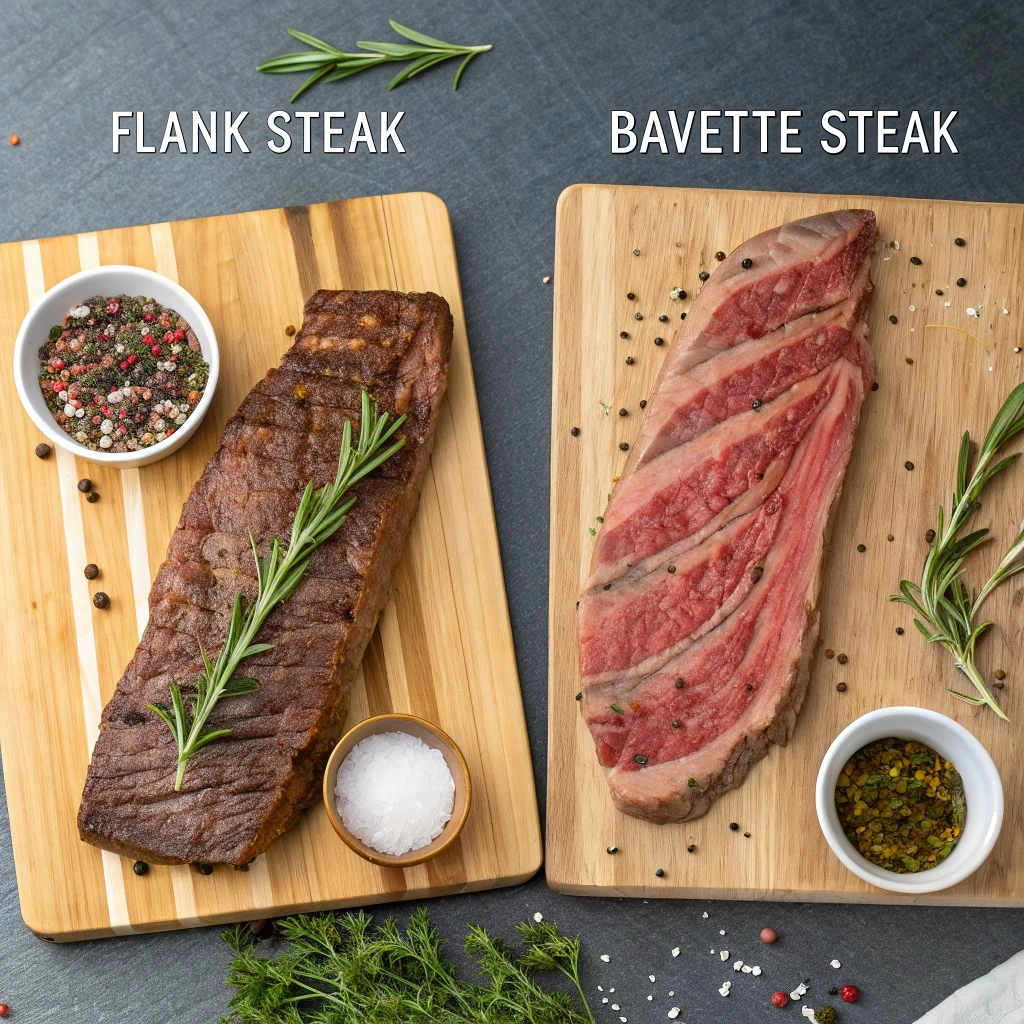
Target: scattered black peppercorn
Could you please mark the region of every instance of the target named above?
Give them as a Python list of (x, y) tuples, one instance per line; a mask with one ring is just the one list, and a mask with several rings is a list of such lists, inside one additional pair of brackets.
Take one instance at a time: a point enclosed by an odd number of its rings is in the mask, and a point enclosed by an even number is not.
[(623, 339), (627, 339), (629, 338), (629, 334), (625, 331), (621, 331), (619, 335), (619, 337)]
[(729, 824), (729, 829), (735, 832), (739, 830), (739, 826), (737, 822), (733, 822)]
[(902, 627), (896, 627), (896, 631), (895, 629), (897, 635), (904, 635), (904, 628)]
[(752, 578), (755, 583), (759, 581), (762, 576), (764, 571), (762, 566), (755, 566), (752, 571)]
[(893, 542), (894, 540), (894, 535), (888, 533), (887, 537), (887, 541), (889, 542)]
[(655, 873), (657, 877), (664, 877), (665, 872), (662, 868), (658, 868)]
[(674, 730), (680, 728), (680, 720), (676, 719), (671, 722), (671, 726)]
[(149, 870), (149, 866), (145, 861), (138, 860), (133, 863), (133, 870), (136, 875), (143, 876), (147, 874)]
[(942, 289), (937, 289), (934, 293), (938, 296), (942, 296), (944, 293)]
[(618, 415), (621, 417), (627, 416), (628, 412), (626, 408), (620, 408)]
[(992, 684), (994, 688), (998, 689), (1002, 689), (1005, 687), (1005, 683), (1001, 681), (997, 681)]
[(86, 496), (86, 500), (90, 503), (94, 503), (100, 500), (100, 496), (98, 492), (94, 491), (90, 491)]
[(872, 383), (871, 388), (872, 391), (877, 391), (879, 388), (879, 383), (876, 381)]
[(658, 318), (659, 322), (663, 323), (668, 321), (668, 316), (664, 314), (660, 314)]
[(644, 318), (642, 313), (638, 312), (635, 315), (635, 319), (638, 321), (642, 321)]
[(213, 866), (209, 864), (201, 863), (196, 865), (198, 872), (203, 875), (208, 875), (212, 874), (213, 870)]
[(857, 547), (857, 552), (862, 553), (866, 552), (866, 546), (863, 544), (858, 544)]
[(619, 445), (619, 449), (622, 451), (627, 451), (629, 448), (629, 444), (626, 442), (621, 442)]
[(580, 692), (581, 693), (577, 693), (575, 698), (577, 702), (581, 701), (582, 699), (582, 693)]
[(829, 994), (832, 995), (837, 995), (838, 993), (838, 989), (836, 986), (832, 986), (829, 990)]
[(619, 852), (617, 846), (608, 846), (606, 852), (611, 855), (615, 854)]
[(998, 680), (1002, 680), (1006, 678), (1006, 672), (1000, 668), (994, 671), (994, 677)]
[(685, 311), (680, 314), (680, 319), (685, 321), (687, 314)]
[(687, 292), (682, 289), (678, 289), (678, 298), (681, 300), (685, 300), (687, 297)]
[(685, 684), (684, 678), (680, 677), (675, 680), (675, 687), (678, 689), (683, 689)]
[(835, 653), (831, 648), (825, 650), (824, 654), (827, 659), (831, 659), (835, 657)]
[(647, 756), (641, 753), (635, 754), (633, 760), (638, 764), (645, 765), (649, 762)]
[(92, 563), (90, 563), (85, 566), (83, 571), (86, 579), (93, 580), (97, 578), (99, 574), (98, 566)]
[(715, 254), (715, 259), (720, 262), (725, 260), (726, 254), (722, 251), (717, 251)]
[(654, 343), (656, 346), (660, 346), (664, 344), (664, 339), (661, 337), (657, 337), (654, 339)]
[(35, 448), (35, 455), (41, 459), (46, 459), (51, 453), (51, 447), (45, 443), (39, 443)]
[(845, 692), (847, 689), (847, 685), (844, 681), (837, 684), (836, 688), (838, 692)]
[(914, 471), (914, 463), (909, 460), (905, 462), (905, 469), (908, 471)]
[(687, 852), (692, 854), (692, 853), (696, 852), (696, 844), (689, 844), (687, 847)]
[(603, 586), (603, 590), (607, 591), (611, 589), (611, 585), (612, 584), (608, 583)]
[(954, 239), (954, 244), (959, 247), (962, 247), (966, 245), (965, 239), (958, 237)]
[(746, 258), (741, 261), (742, 268), (747, 269), (752, 268), (753, 262), (750, 258)]
[(964, 287), (967, 283), (966, 279), (961, 277), (957, 279), (956, 284), (959, 287)]
[(93, 595), (93, 603), (97, 608), (104, 609), (108, 607), (110, 603), (109, 596), (104, 592), (100, 591)]
[(935, 540), (936, 534), (935, 529), (928, 529), (925, 534), (925, 542), (931, 544)]
[(641, 253), (639, 249), (634, 249), (633, 251), (633, 255), (638, 257)]
[(752, 684), (748, 683), (747, 683), (745, 687), (746, 691), (749, 692), (753, 691), (754, 688)]
[(756, 398), (752, 400), (751, 407), (754, 411), (760, 410), (763, 404), (762, 399)]
[(625, 361), (627, 365), (633, 365), (635, 361), (633, 356), (627, 356)]
[(641, 400), (639, 404), (640, 409), (645, 409), (647, 405), (647, 400), (645, 399), (646, 400)]
[(914, 256), (910, 258), (910, 263), (914, 265), (918, 266), (922, 265), (922, 261), (918, 256)]
[(707, 271), (701, 271), (698, 275), (699, 279), (703, 282), (705, 282), (709, 279), (710, 275)]
[(575, 426), (570, 431), (571, 435), (575, 437), (580, 435), (580, 427)]
[(848, 656), (844, 653), (840, 653), (836, 659), (838, 663), (843, 665), (847, 664), (848, 660)]
[(890, 323), (895, 324), (899, 323), (898, 322), (898, 318), (894, 315), (890, 315), (888, 319), (889, 319)]
[(633, 292), (629, 292), (626, 296), (628, 300), (635, 300), (636, 296)]
[(85, 493), (89, 493), (92, 489), (92, 482), (87, 478), (83, 478), (78, 481), (77, 487), (80, 492)]
[(671, 565), (667, 567), (667, 571), (671, 574), (675, 573), (676, 569), (675, 565)]
[(744, 836), (745, 838), (749, 838), (751, 837), (751, 833), (749, 832), (744, 832)]

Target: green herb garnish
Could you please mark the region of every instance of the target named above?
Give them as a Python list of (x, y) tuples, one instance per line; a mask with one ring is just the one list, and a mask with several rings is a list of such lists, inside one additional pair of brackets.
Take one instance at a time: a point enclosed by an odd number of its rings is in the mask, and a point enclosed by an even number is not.
[(245, 658), (273, 649), (273, 644), (254, 642), (259, 629), (271, 612), (291, 595), (301, 581), (315, 549), (338, 531), (357, 499), (348, 493), (352, 486), (404, 447), (404, 437), (383, 448), (405, 420), (404, 415), (390, 422), (388, 415), (381, 413), (364, 388), (362, 392), (359, 443), (353, 447), (351, 421), (345, 421), (336, 480), (315, 491), (308, 482), (293, 520), (291, 535), (286, 547), (275, 537), (266, 558), (258, 555), (255, 538), (250, 534), (257, 573), (258, 593), (254, 602), (244, 609), (242, 593), (236, 593), (226, 641), (212, 662), (200, 644), (204, 668), (194, 684), (195, 698), (192, 707), (187, 706), (178, 683), (170, 681), (171, 708), (153, 704), (147, 705), (165, 721), (177, 743), (179, 751), (174, 789), (179, 792), (189, 759), (204, 745), (231, 732), (228, 728), (206, 730), (206, 722), (221, 698), (246, 694), (258, 688), (258, 681), (236, 673)]
[(983, 602), (999, 584), (1024, 569), (1024, 528), (1020, 532), (988, 581), (976, 596), (972, 596), (961, 576), (965, 556), (988, 539), (989, 529), (981, 529), (961, 537), (961, 533), (980, 506), (979, 495), (991, 478), (1020, 458), (1020, 453), (1011, 454), (992, 464), (997, 451), (1024, 428), (1024, 382), (1012, 391), (995, 417), (980, 447), (972, 475), (968, 478), (971, 455), (971, 436), (965, 431), (960, 446), (956, 484), (947, 521), (944, 508), (940, 506), (934, 540), (925, 559), (920, 586), (904, 579), (900, 584), (900, 595), (890, 595), (890, 600), (910, 605), (918, 615), (913, 622), (929, 643), (939, 643), (953, 654), (956, 667), (966, 675), (978, 692), (978, 697), (949, 688), (952, 695), (973, 705), (988, 705), (1003, 720), (1007, 717), (988, 688), (975, 663), (975, 650), (978, 639), (992, 624), (992, 620), (975, 623)]
[[(548, 922), (518, 924), (517, 930), (526, 948), (519, 954), (478, 926), (470, 925), (464, 949), (477, 968), (491, 980), (488, 986), (460, 980), (454, 964), (443, 954), (444, 942), (430, 921), (425, 908), (414, 911), (404, 935), (392, 918), (375, 928), (366, 912), (299, 916), (283, 919), (277, 926), (290, 948), (274, 958), (257, 955), (248, 927), (237, 925), (222, 934), (234, 954), (226, 982), (237, 991), (221, 1024), (499, 1024), (595, 1024), (580, 984), (578, 965), (581, 940), (567, 938)], [(535, 978), (538, 971), (559, 971), (570, 980), (582, 1005), (581, 1013), (572, 994), (542, 987)]]
[(313, 72), (291, 98), (293, 103), (309, 88), (318, 81), (331, 82), (338, 81), (385, 62), (410, 61), (387, 87), (390, 91), (424, 70), (456, 57), (463, 57), (454, 79), (453, 90), (457, 89), (466, 67), (477, 54), (491, 50), (493, 45), (461, 46), (444, 42), (410, 29), (390, 19), (390, 24), (395, 32), (407, 39), (411, 43), (391, 43), (359, 41), (355, 44), (361, 52), (343, 52), (312, 36), (289, 28), (288, 34), (313, 49), (275, 57), (259, 66), (258, 71), (271, 74)]

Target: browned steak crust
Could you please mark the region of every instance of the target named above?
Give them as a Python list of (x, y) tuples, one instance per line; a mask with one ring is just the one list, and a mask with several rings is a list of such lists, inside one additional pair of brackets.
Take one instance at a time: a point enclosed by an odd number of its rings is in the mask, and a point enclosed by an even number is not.
[[(248, 863), (298, 820), (300, 811), (317, 800), (324, 763), (345, 722), (352, 682), (385, 600), (418, 500), (445, 385), (453, 322), (446, 300), (429, 293), (317, 291), (306, 304), (302, 329), (281, 364), (255, 386), (224, 430), (221, 443), (190, 494), (150, 594), (150, 619), (139, 646), (104, 712), (77, 818), (82, 839), (106, 849), (154, 863)], [(168, 682), (193, 680), (201, 665), (199, 644), (214, 652), (223, 643), (234, 594), (256, 595), (256, 581), (249, 533), (264, 554), (275, 536), (285, 539), (307, 480), (319, 487), (335, 477), (344, 422), (358, 419), (362, 386), (388, 414), (406, 414), (406, 447), (354, 488), (359, 498), (341, 529), (316, 551), (305, 577), (290, 599), (271, 614), (257, 637), (275, 648), (244, 662), (243, 671), (260, 682), (258, 691), (220, 701), (208, 726), (231, 728), (231, 735), (206, 746), (191, 759), (180, 793), (173, 792), (177, 747), (167, 727), (146, 705), (168, 700)]]

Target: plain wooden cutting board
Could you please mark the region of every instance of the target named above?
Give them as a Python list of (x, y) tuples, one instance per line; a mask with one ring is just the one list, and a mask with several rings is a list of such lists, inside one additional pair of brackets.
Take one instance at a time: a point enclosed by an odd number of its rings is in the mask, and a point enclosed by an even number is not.
[[(918, 579), (938, 504), (950, 500), (959, 438), (966, 427), (979, 441), (1006, 395), (1023, 377), (1024, 278), (1021, 265), (1024, 206), (886, 198), (581, 185), (566, 190), (559, 203), (556, 236), (551, 514), (547, 878), (554, 889), (576, 894), (1024, 906), (1024, 664), (1022, 660), (1024, 582), (1017, 576), (985, 606), (998, 625), (982, 643), (978, 664), (989, 674), (1000, 666), (1008, 674), (999, 696), (1012, 723), (953, 699), (944, 688), (962, 685), (947, 653), (924, 643), (904, 606), (887, 602), (902, 578)], [(721, 797), (703, 819), (659, 827), (615, 812), (579, 708), (575, 605), (588, 570), (597, 520), (627, 456), (618, 445), (635, 439), (646, 399), (684, 313), (701, 287), (700, 271), (714, 272), (716, 251), (728, 252), (754, 234), (800, 217), (851, 206), (872, 208), (878, 216), (880, 246), (871, 264), (876, 288), (867, 315), (880, 387), (867, 397), (827, 556), (820, 603), (821, 627), (807, 698), (788, 748), (775, 747), (750, 772), (742, 787)], [(875, 889), (854, 876), (831, 854), (817, 824), (813, 801), (817, 769), (828, 744), (850, 721), (875, 708), (901, 703), (933, 708), (966, 725), (990, 751), (1002, 775), (1007, 807), (1003, 829), (994, 853), (976, 874), (950, 890), (915, 899)], [(977, 524), (991, 526), (997, 541), (970, 563), (969, 578), (978, 587), (1015, 537), (1024, 511), (1024, 465), (1017, 465), (987, 490)], [(684, 301), (669, 298), (676, 285), (690, 293)]]
[[(435, 195), (403, 194), (0, 245), (0, 390), (6, 411), (0, 457), (0, 541), (9, 558), (0, 625), (5, 664), (0, 677), (0, 742), (23, 917), (37, 935), (58, 941), (270, 917), (301, 910), (357, 905), (508, 885), (528, 879), (541, 865), (541, 841), (531, 762), (513, 647), (450, 223), (446, 208)], [(353, 693), (349, 726), (374, 713), (411, 712), (443, 727), (466, 755), (473, 781), (472, 813), (458, 841), (438, 858), (407, 870), (374, 867), (350, 851), (334, 834), (320, 803), (245, 872), (219, 867), (208, 877), (189, 867), (153, 867), (140, 878), (129, 861), (79, 841), (75, 819), (97, 723), (146, 621), (148, 591), (189, 490), (216, 446), (223, 425), (255, 383), (292, 343), (284, 327), (301, 323), (304, 299), (319, 287), (439, 292), (449, 301), (455, 321), (447, 396), (442, 407), (432, 460), (407, 546)], [(43, 291), (83, 267), (124, 263), (147, 267), (179, 281), (206, 308), (218, 336), (223, 364), (216, 398), (198, 433), (180, 452), (148, 468), (119, 472), (58, 451), (43, 461), (32, 453), (41, 438), (19, 405), (10, 371), (15, 337), (24, 313)], [(102, 498), (88, 505), (75, 483), (87, 475)], [(94, 609), (89, 596), (100, 588), (111, 596), (109, 610)], [(90, 585), (81, 571), (89, 561), (101, 567), (100, 579)]]

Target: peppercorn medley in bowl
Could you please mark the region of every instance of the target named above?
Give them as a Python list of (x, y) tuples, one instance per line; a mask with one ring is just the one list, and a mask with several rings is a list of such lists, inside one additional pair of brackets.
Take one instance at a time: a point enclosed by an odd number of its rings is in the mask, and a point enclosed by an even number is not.
[(112, 266), (81, 271), (52, 288), (24, 319), (15, 350), (15, 376), (21, 400), (38, 428), (54, 443), (85, 458), (124, 467), (146, 465), (176, 451), (198, 427), (211, 402), (220, 366), (213, 327), (195, 299), (173, 281), (143, 268)]
[(837, 737), (826, 754), (818, 774), (816, 800), (818, 818), (827, 842), (842, 863), (860, 878), (882, 889), (918, 895), (941, 890), (960, 882), (979, 868), (995, 845), (1003, 820), (1003, 792), (997, 768), (981, 743), (961, 725), (936, 712), (911, 706), (879, 709), (856, 720)]

